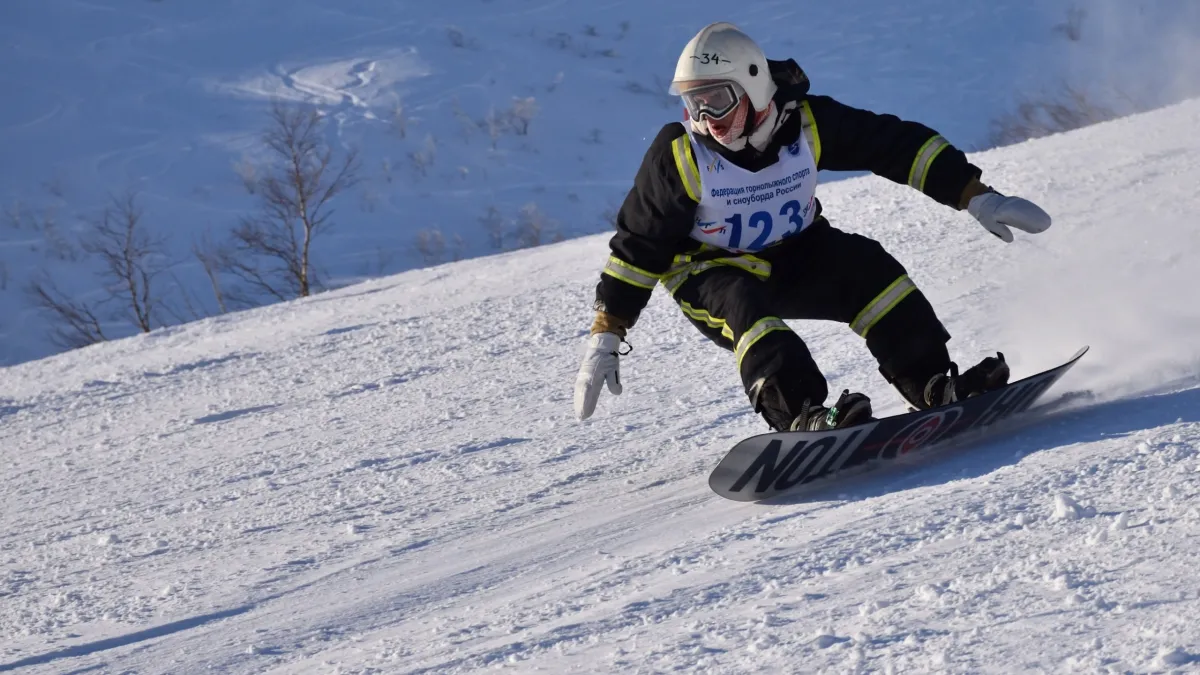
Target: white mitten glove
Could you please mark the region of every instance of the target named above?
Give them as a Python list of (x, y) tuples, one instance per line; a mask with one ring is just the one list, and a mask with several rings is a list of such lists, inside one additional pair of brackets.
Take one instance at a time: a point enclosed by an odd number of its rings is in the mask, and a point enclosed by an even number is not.
[(575, 411), (580, 420), (587, 419), (594, 411), (600, 394), (602, 385), (606, 383), (613, 395), (622, 394), (622, 387), (619, 377), (619, 349), (622, 339), (619, 335), (609, 332), (601, 332), (590, 336), (586, 352), (575, 381), (574, 401)]
[(1017, 197), (1010, 197), (994, 192), (988, 192), (974, 197), (969, 201), (967, 211), (989, 231), (1007, 243), (1013, 242), (1013, 234), (1009, 228), (1013, 227), (1029, 233), (1041, 233), (1051, 226), (1051, 217), (1042, 209), (1030, 201)]

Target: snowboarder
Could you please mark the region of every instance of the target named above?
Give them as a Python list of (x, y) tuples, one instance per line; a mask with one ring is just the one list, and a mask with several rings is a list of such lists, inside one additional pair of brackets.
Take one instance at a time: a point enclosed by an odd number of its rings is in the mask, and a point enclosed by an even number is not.
[(1011, 243), (1011, 227), (1035, 234), (1050, 227), (1050, 215), (1028, 200), (1001, 194), (980, 181), (981, 171), (937, 132), (921, 124), (848, 106), (826, 96), (809, 94), (809, 79), (794, 60), (768, 60), (755, 42), (731, 23), (710, 23), (688, 42), (677, 62), (670, 92), (683, 98), (685, 121), (665, 125), (649, 148), (621, 209), (595, 299), (596, 316), (575, 385), (575, 412), (581, 420), (592, 415), (603, 385), (620, 395), (619, 357), (626, 332), (633, 327), (656, 285), (662, 284), (695, 327), (720, 346), (733, 352), (750, 403), (775, 431), (836, 429), (871, 419), (871, 403), (865, 394), (846, 392), (829, 408), (827, 383), (802, 339), (783, 320), (787, 319), (833, 320), (845, 323), (865, 340), (883, 375), (914, 408), (923, 409), (963, 399), (1006, 384), (1010, 370), (999, 352), (960, 374), (946, 347), (950, 337), (932, 307), (898, 261), (873, 239), (834, 228), (822, 215), (815, 193), (818, 169), (868, 171), (913, 188), (951, 209), (966, 210), (996, 237)]

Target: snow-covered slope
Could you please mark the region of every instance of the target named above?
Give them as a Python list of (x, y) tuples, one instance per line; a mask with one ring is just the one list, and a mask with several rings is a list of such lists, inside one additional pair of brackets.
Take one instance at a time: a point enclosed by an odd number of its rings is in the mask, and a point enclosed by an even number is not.
[[(59, 0), (0, 1), (0, 158), (0, 363), (11, 364), (54, 352), (23, 291), (31, 275), (44, 267), (66, 292), (94, 299), (97, 285), (86, 263), (72, 259), (66, 244), (113, 192), (138, 189), (148, 228), (171, 238), (172, 277), (195, 295), (191, 304), (217, 310), (188, 246), (206, 230), (216, 240), (253, 206), (234, 168), (259, 161), (268, 98), (314, 104), (329, 115), (337, 143), (362, 149), (364, 183), (338, 203), (334, 229), (316, 247), (317, 266), (335, 284), (425, 265), (415, 243), (419, 230), (442, 232), (444, 260), (495, 252), (484, 219), (492, 208), (505, 235), (501, 245), (513, 248), (520, 209), (532, 203), (547, 223), (543, 240), (602, 232), (629, 185), (650, 137), (681, 110), (664, 91), (681, 45), (708, 21), (730, 19), (752, 32), (773, 58), (795, 57), (810, 72), (816, 90), (858, 105), (925, 121), (964, 148), (986, 147), (990, 122), (1024, 98), (1071, 83), (1093, 98), (1110, 99), (1112, 86), (1147, 107), (1199, 91), (1200, 9), (1192, 0), (1094, 0), (1081, 9), (1073, 0), (962, 2), (955, 0), (829, 2), (759, 1), (735, 9), (723, 0), (692, 0), (685, 5), (618, 0), (599, 3), (538, 0), (456, 0), (429, 3), (368, 0)], [(502, 133), (494, 142), (481, 123), (513, 107), (515, 98), (534, 99), (536, 112), (527, 134)], [(164, 302), (181, 315), (189, 315), (179, 291), (164, 284)], [(106, 328), (114, 336), (132, 329), (115, 319)]]
[[(660, 292), (630, 337), (636, 350), (623, 360), (624, 395), (604, 398), (592, 421), (573, 421), (570, 396), (594, 284), (607, 251), (604, 235), (399, 274), (297, 302), (209, 320), (0, 370), (0, 513), (0, 672), (453, 673), (495, 668), (521, 672), (1149, 672), (1200, 665), (1200, 595), (1195, 584), (1200, 530), (1200, 344), (1199, 268), (1200, 100), (975, 157), (996, 186), (1036, 199), (1057, 217), (1051, 231), (1004, 246), (968, 218), (873, 176), (823, 187), (825, 208), (836, 225), (877, 237), (899, 256), (939, 307), (963, 362), (999, 347), (1021, 375), (1055, 363), (1086, 342), (1094, 349), (1059, 389), (1093, 388), (1099, 399), (1007, 438), (834, 488), (813, 498), (760, 506), (728, 502), (709, 493), (705, 476), (733, 440), (766, 428), (747, 408), (729, 355), (701, 339)], [(836, 387), (865, 388), (883, 413), (900, 409), (858, 338), (840, 325), (797, 323)]]

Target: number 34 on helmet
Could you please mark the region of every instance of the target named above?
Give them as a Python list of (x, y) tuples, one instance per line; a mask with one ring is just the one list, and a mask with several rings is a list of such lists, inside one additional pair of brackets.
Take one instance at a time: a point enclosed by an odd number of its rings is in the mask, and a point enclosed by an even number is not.
[(687, 43), (678, 60), (669, 93), (681, 96), (693, 121), (699, 121), (702, 113), (713, 119), (719, 119), (735, 108), (742, 95), (746, 95), (755, 111), (761, 112), (767, 109), (776, 91), (776, 86), (771, 77), (766, 57), (760, 47), (748, 36), (734, 25), (726, 22), (717, 22), (705, 27)]

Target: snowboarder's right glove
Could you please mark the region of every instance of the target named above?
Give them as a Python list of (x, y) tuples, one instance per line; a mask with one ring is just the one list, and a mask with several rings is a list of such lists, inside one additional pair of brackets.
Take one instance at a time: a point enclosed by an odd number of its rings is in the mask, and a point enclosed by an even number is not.
[(619, 375), (619, 350), (622, 338), (614, 333), (604, 332), (591, 335), (589, 339), (586, 353), (575, 381), (574, 404), (577, 417), (581, 420), (587, 419), (594, 412), (602, 387), (606, 382), (610, 391), (615, 395), (622, 394), (622, 388)]
[(975, 218), (990, 232), (1007, 243), (1013, 242), (1013, 234), (1009, 228), (1013, 227), (1029, 233), (1041, 233), (1051, 226), (1051, 219), (1050, 215), (1035, 204), (1022, 198), (1006, 196), (992, 190), (971, 197), (967, 206), (968, 212)]
[(625, 323), (616, 317), (599, 311), (587, 344), (587, 349), (575, 381), (574, 404), (576, 415), (581, 420), (587, 419), (594, 411), (602, 388), (606, 383), (612, 395), (622, 394), (619, 372), (620, 347), (626, 330)]

